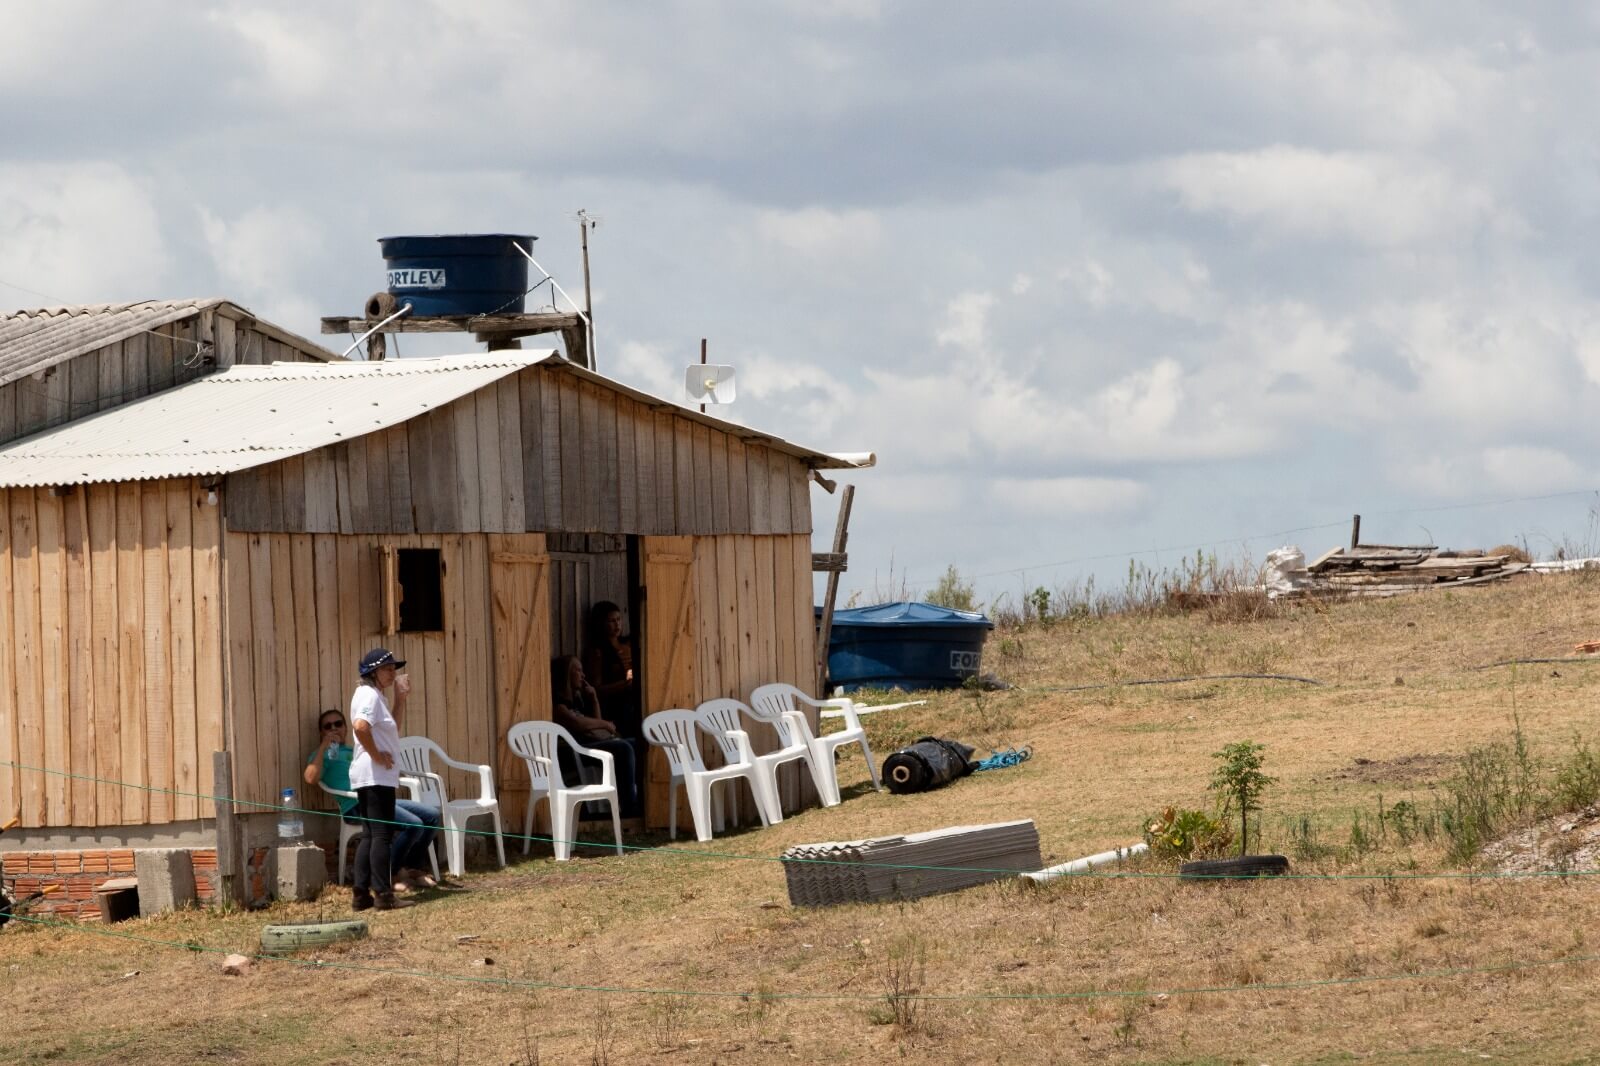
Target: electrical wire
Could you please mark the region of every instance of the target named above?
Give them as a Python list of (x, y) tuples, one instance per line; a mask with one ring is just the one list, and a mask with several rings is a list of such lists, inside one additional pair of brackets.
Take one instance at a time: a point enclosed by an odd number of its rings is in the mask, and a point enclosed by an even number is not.
[(1074, 686), (1048, 686), (1028, 689), (1033, 692), (1065, 693), (1123, 687), (1161, 685), (1213, 680), (1278, 680), (1320, 686), (1325, 684), (1319, 680), (1289, 675), (1271, 674), (1242, 673), (1218, 675), (1200, 675), (1169, 678), (1145, 679)]
[[(873, 862), (765, 855), (711, 850), (691, 850), (675, 846), (619, 844), (575, 839), (561, 842), (582, 848), (664, 855), (675, 858), (776, 863), (782, 865), (820, 865), (912, 871), (965, 872), (1017, 876), (1022, 872), (1012, 868)], [(1361, 873), (1287, 873), (1273, 875), (1269, 880), (1294, 881), (1517, 880), (1600, 876), (1600, 868), (1522, 871), (1421, 871)], [(340, 812), (240, 799), (97, 777), (0, 760), (0, 766), (26, 771), (180, 797), (194, 798), (252, 808), (262, 812), (275, 812), (329, 818), (343, 818)], [(1255, 880), (1255, 875), (1198, 875), (1164, 871), (1109, 870), (1096, 868), (1060, 875), (1064, 877), (1112, 880)], [(466, 836), (499, 837), (504, 841), (554, 844), (557, 838), (535, 834), (523, 834), (463, 827), (450, 829), (440, 827), (435, 832), (455, 832)], [(374, 823), (407, 827), (408, 823), (378, 820)]]
[[(818, 992), (791, 992), (568, 984), (513, 978), (503, 978), (347, 963), (318, 958), (308, 959), (234, 951), (192, 943), (145, 937), (79, 924), (15, 915), (13, 921), (189, 952), (209, 954), (241, 954), (258, 961), (284, 963), (315, 970), (332, 970), (529, 990), (714, 999), (825, 1002), (883, 1001), (883, 993)], [(1296, 991), (1366, 984), (1494, 974), (1600, 962), (1600, 955), (1590, 954), (1487, 965), (1325, 979), (1152, 989), (1095, 989), (1059, 992), (902, 993), (896, 998), (926, 1002), (1004, 1002), (1008, 1001), (1059, 1002), (1084, 1000), (1168, 997), (1270, 991)]]
[[(1275, 531), (1162, 547), (1121, 551), (1033, 564), (963, 576), (973, 580), (1026, 573), (1030, 571), (1049, 570), (1079, 564), (1203, 549), (1258, 540), (1276, 539), (1292, 535), (1348, 526), (1348, 521), (1338, 521)], [(1555, 499), (1600, 494), (1600, 489), (1586, 488), (1554, 493), (1490, 500), (1484, 500), (1422, 508), (1398, 508), (1369, 512), (1368, 517), (1386, 517), (1394, 515), (1417, 515)], [(922, 585), (933, 578), (907, 578), (908, 583)]]

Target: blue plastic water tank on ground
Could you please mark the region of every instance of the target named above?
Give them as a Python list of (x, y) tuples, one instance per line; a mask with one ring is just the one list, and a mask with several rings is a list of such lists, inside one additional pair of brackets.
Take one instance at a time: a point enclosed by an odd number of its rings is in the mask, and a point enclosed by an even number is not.
[(982, 646), (993, 623), (980, 613), (965, 612), (920, 602), (902, 602), (835, 611), (828, 649), (829, 674), (832, 684), (846, 691), (861, 687), (920, 689), (957, 687), (980, 670)]
[(411, 317), (523, 313), (528, 280), (529, 261), (517, 245), (531, 253), (534, 236), (506, 234), (476, 234), (470, 235), (402, 236), (381, 238), (379, 242), (386, 265), (388, 290), (401, 303), (412, 304)]

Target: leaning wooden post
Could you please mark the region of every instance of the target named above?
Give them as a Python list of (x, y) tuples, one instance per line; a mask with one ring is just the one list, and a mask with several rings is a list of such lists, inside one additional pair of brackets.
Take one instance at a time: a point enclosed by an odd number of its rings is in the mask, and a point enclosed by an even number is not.
[(233, 802), (233, 786), (229, 754), (225, 751), (215, 751), (213, 755), (213, 797), (216, 825), (217, 866), (221, 879), (221, 896), (234, 904), (244, 904), (244, 883), (240, 860), (241, 852), (238, 821)]
[(1359, 546), (1361, 517), (1358, 513), (1353, 515), (1350, 549), (1353, 551)]
[[(843, 566), (829, 570), (823, 612), (818, 635), (816, 668), (817, 678), (816, 696), (823, 699), (827, 694), (828, 672), (828, 649), (840, 575)], [(854, 485), (846, 485), (841, 499), (832, 551), (835, 556), (843, 556), (846, 548), (848, 524), (853, 501)]]

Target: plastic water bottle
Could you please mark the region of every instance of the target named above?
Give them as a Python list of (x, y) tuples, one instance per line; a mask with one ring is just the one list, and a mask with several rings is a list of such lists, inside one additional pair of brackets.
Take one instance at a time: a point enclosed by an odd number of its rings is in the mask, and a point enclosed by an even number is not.
[(278, 836), (284, 840), (298, 840), (304, 833), (303, 822), (296, 808), (296, 792), (294, 788), (285, 788), (282, 792), (280, 817), (278, 823)]

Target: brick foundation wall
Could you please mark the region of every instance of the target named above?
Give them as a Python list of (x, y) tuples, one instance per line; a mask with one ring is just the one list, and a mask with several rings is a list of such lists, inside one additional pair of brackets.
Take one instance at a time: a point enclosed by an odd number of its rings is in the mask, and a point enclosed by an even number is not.
[[(42, 917), (97, 921), (102, 915), (93, 890), (106, 880), (134, 875), (134, 849), (42, 852), (0, 852), (0, 866), (15, 897), (19, 899), (51, 885), (58, 885), (62, 888), (31, 906), (28, 913)], [(221, 886), (214, 847), (190, 849), (198, 899), (202, 905), (209, 906), (217, 900)]]

